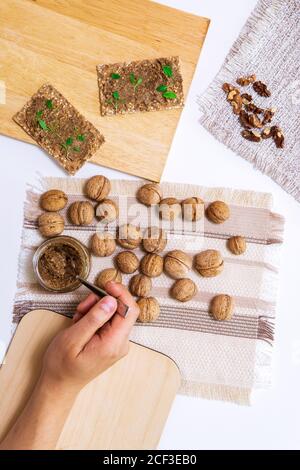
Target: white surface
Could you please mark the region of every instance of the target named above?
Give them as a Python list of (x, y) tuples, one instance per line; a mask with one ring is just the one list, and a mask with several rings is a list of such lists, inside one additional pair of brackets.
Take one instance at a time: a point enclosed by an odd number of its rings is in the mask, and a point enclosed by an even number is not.
[[(185, 182), (214, 186), (226, 186), (272, 192), (274, 199), (274, 208), (286, 217), (285, 243), (283, 249), (280, 289), (278, 303), (276, 334), (274, 353), (274, 384), (272, 389), (256, 396), (252, 408), (179, 396), (175, 402), (160, 443), (160, 449), (181, 449), (300, 448), (299, 414), (300, 362), (300, 316), (298, 300), (300, 249), (299, 239), (300, 227), (300, 206), (269, 178), (254, 170), (251, 165), (228, 150), (205, 131), (198, 123), (197, 95), (203, 91), (216, 74), (233, 42), (254, 6), (257, 0), (161, 0), (161, 2), (197, 14), (208, 17), (212, 20), (206, 41), (188, 98), (172, 147), (163, 180)], [(63, 172), (39, 148), (0, 136), (0, 171), (1, 257), (0, 278), (1, 284), (1, 339), (7, 341), (9, 336), (8, 325), (15, 288), (22, 219), (25, 182), (34, 180), (37, 171), (43, 175), (64, 176)], [(89, 164), (79, 172), (79, 176), (83, 177), (103, 172), (107, 177), (124, 178), (124, 174)]]

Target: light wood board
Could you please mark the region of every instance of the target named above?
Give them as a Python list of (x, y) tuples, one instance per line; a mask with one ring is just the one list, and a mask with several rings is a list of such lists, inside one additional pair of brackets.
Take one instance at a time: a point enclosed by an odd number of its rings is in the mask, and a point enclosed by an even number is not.
[[(170, 358), (144, 347), (131, 343), (130, 351), (128, 355), (85, 387), (80, 393), (73, 407), (57, 444), (57, 449), (155, 449), (157, 445), (171, 406), (180, 384), (180, 376), (178, 368)], [(70, 324), (71, 320), (51, 311), (37, 310), (26, 315), (21, 321), (7, 353), (6, 359), (0, 370), (0, 440), (3, 438), (23, 408), (33, 388), (40, 371), (42, 357), (47, 346), (58, 331)]]
[(6, 105), (0, 105), (0, 133), (22, 140), (33, 143), (30, 137), (12, 121), (12, 117), (44, 82), (50, 82), (87, 118), (105, 135), (106, 143), (91, 160), (96, 163), (155, 181), (160, 180), (175, 130), (181, 113), (180, 109), (105, 117), (100, 117), (96, 65), (102, 63), (110, 63), (174, 55), (180, 57), (186, 97), (210, 20), (144, 0), (0, 0), (0, 79), (6, 87)]

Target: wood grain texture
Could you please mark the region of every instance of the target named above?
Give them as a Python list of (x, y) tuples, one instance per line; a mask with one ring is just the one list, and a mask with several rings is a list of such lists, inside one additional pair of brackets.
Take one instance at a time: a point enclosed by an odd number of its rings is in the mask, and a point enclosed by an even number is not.
[(118, 62), (175, 55), (180, 57), (185, 96), (188, 90), (209, 24), (209, 20), (166, 7), (147, 0), (49, 0), (0, 0), (0, 79), (5, 82), (7, 93), (6, 105), (0, 105), (0, 133), (33, 143), (32, 139), (10, 119), (37, 90), (45, 82), (51, 83), (88, 119), (105, 135), (106, 143), (91, 160), (96, 163), (159, 182), (163, 170), (174, 133), (181, 113), (180, 109), (167, 110), (162, 112), (140, 113), (124, 116), (100, 117), (96, 64)]
[[(57, 445), (57, 449), (154, 449), (157, 445), (172, 403), (180, 384), (180, 376), (178, 368), (170, 358), (144, 347), (131, 343), (129, 354), (110, 369), (86, 386), (80, 393), (65, 424)], [(70, 324), (71, 320), (51, 311), (37, 310), (26, 315), (20, 323), (10, 346), (4, 363), (0, 370), (0, 440), (4, 437), (23, 408), (33, 388), (40, 371), (43, 353), (56, 333)]]

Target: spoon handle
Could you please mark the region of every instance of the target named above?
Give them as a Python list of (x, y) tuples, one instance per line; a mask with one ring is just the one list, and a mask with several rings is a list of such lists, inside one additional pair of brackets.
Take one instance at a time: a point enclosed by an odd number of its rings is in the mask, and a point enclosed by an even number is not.
[[(87, 281), (79, 276), (77, 276), (77, 278), (82, 284), (99, 297), (102, 298), (105, 296), (110, 295), (104, 290)], [(123, 317), (126, 317), (127, 313), (128, 313), (129, 307), (120, 300), (116, 298), (118, 305), (116, 313), (117, 313)]]

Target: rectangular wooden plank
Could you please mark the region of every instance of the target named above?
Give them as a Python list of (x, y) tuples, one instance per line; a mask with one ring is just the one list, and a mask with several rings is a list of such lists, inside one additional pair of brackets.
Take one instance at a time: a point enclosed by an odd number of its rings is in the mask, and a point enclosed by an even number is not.
[(132, 0), (71, 0), (3, 0), (0, 4), (0, 78), (6, 85), (6, 105), (0, 105), (0, 133), (28, 142), (33, 142), (12, 120), (12, 116), (20, 109), (34, 92), (45, 82), (51, 83), (88, 119), (104, 134), (106, 142), (93, 158), (92, 162), (159, 182), (167, 158), (170, 145), (182, 110), (177, 109), (123, 116), (100, 117), (96, 65), (100, 63), (109, 63), (167, 56), (174, 54), (180, 56), (185, 94), (188, 90), (209, 23), (207, 19), (188, 14), (145, 0), (138, 1)]

